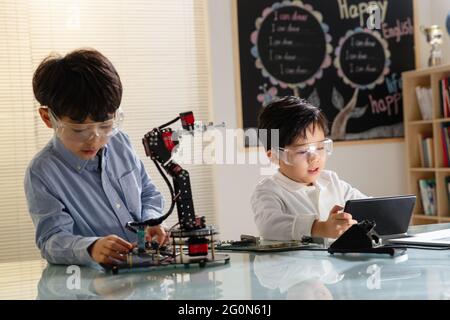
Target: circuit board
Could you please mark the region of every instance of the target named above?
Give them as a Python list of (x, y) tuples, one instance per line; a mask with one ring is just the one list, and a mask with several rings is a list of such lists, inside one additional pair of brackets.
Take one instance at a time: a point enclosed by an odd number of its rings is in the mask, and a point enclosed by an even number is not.
[(207, 255), (195, 256), (190, 256), (185, 253), (180, 254), (180, 251), (176, 251), (174, 255), (173, 250), (147, 250), (144, 252), (138, 252), (136, 249), (126, 255), (126, 261), (117, 261), (115, 265), (111, 266), (102, 266), (108, 271), (112, 271), (113, 274), (117, 274), (122, 270), (124, 271), (158, 269), (163, 267), (176, 266), (183, 266), (188, 267), (192, 264), (197, 264), (201, 267), (212, 264), (223, 263), (227, 264), (229, 261), (229, 255), (208, 253)]
[(317, 243), (307, 243), (300, 241), (272, 241), (264, 240), (257, 243), (248, 243), (241, 241), (220, 242), (216, 246), (217, 250), (244, 251), (255, 252), (277, 252), (297, 250), (307, 250), (324, 248), (323, 244)]

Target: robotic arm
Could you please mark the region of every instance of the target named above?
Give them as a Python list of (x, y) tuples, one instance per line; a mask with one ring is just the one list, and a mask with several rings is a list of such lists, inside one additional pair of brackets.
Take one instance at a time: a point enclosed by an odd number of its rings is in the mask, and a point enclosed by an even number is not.
[[(150, 157), (153, 161), (161, 174), (165, 179), (169, 187), (172, 199), (172, 211), (175, 201), (177, 206), (178, 218), (181, 229), (186, 231), (203, 228), (205, 227), (205, 221), (204, 217), (199, 218), (195, 216), (194, 206), (192, 196), (189, 173), (172, 159), (172, 152), (179, 142), (178, 139), (174, 139), (174, 133), (171, 128), (166, 128), (171, 124), (181, 119), (182, 126), (184, 130), (190, 133), (194, 133), (194, 116), (192, 112), (181, 113), (177, 118), (156, 128), (146, 134), (143, 139), (143, 144), (145, 149), (146, 155)], [(173, 189), (161, 169), (161, 166), (173, 178)], [(160, 218), (167, 218), (171, 211), (170, 209), (168, 213)]]
[[(142, 222), (132, 221), (128, 222), (126, 226), (129, 230), (138, 234), (138, 248), (139, 252), (145, 252), (145, 228), (148, 226), (155, 226), (161, 224), (172, 212), (176, 203), (178, 215), (179, 226), (180, 232), (187, 232), (205, 228), (205, 216), (197, 217), (195, 213), (190, 182), (189, 173), (172, 159), (172, 152), (179, 143), (178, 138), (178, 133), (173, 131), (169, 126), (179, 120), (181, 120), (183, 130), (182, 133), (194, 134), (198, 129), (195, 124), (193, 112), (189, 111), (181, 114), (177, 117), (169, 122), (155, 128), (146, 134), (142, 140), (145, 149), (146, 155), (152, 159), (169, 188), (172, 201), (171, 206), (167, 213), (160, 217), (155, 219), (150, 219)], [(163, 170), (173, 178), (173, 188)], [(201, 131), (207, 130), (208, 126), (202, 126)], [(196, 239), (190, 239), (193, 244)]]

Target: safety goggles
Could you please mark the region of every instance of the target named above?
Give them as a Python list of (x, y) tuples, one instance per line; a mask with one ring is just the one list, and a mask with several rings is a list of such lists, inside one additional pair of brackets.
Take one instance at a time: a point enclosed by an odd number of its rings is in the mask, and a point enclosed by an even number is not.
[(316, 142), (306, 144), (293, 148), (279, 148), (276, 150), (274, 150), (278, 156), (278, 158), (284, 162), (289, 165), (295, 165), (308, 160), (311, 155), (315, 155), (320, 157), (324, 157), (332, 154), (333, 148), (333, 141), (330, 139), (324, 139), (324, 140)]
[(58, 119), (51, 109), (48, 109), (50, 118), (56, 134), (60, 138), (75, 142), (85, 142), (93, 138), (107, 139), (117, 134), (123, 122), (124, 115), (122, 109), (119, 107), (112, 118), (102, 122), (89, 123), (85, 124), (77, 124), (65, 122)]

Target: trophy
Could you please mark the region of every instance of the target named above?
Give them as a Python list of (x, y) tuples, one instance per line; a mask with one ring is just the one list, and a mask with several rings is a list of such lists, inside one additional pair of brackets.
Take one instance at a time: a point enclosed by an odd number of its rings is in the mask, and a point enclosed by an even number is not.
[(441, 64), (442, 53), (439, 47), (443, 41), (443, 33), (441, 29), (438, 25), (433, 25), (429, 27), (420, 26), (420, 29), (423, 34), (425, 34), (427, 43), (431, 45), (430, 56), (428, 60), (428, 66), (436, 66)]

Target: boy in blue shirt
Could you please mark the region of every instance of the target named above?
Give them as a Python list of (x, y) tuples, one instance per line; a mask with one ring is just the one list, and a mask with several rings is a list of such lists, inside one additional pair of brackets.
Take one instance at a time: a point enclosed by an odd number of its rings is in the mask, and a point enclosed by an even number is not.
[[(128, 136), (120, 130), (123, 115), (120, 106), (122, 95), (122, 86), (119, 75), (110, 61), (98, 51), (91, 49), (80, 49), (63, 56), (49, 56), (41, 62), (33, 76), (33, 89), (35, 97), (41, 106), (39, 113), (46, 126), (53, 129), (55, 134), (49, 142), (33, 159), (27, 169), (25, 179), (25, 191), (30, 214), (36, 229), (36, 243), (43, 257), (51, 263), (88, 265), (95, 262), (111, 266), (119, 260), (126, 260), (126, 255), (133, 247), (137, 236), (125, 228), (125, 223), (131, 220), (142, 221), (160, 216), (164, 206), (163, 198), (150, 179), (132, 147)], [(168, 240), (163, 226), (149, 227), (149, 237), (154, 237), (161, 244)]]

